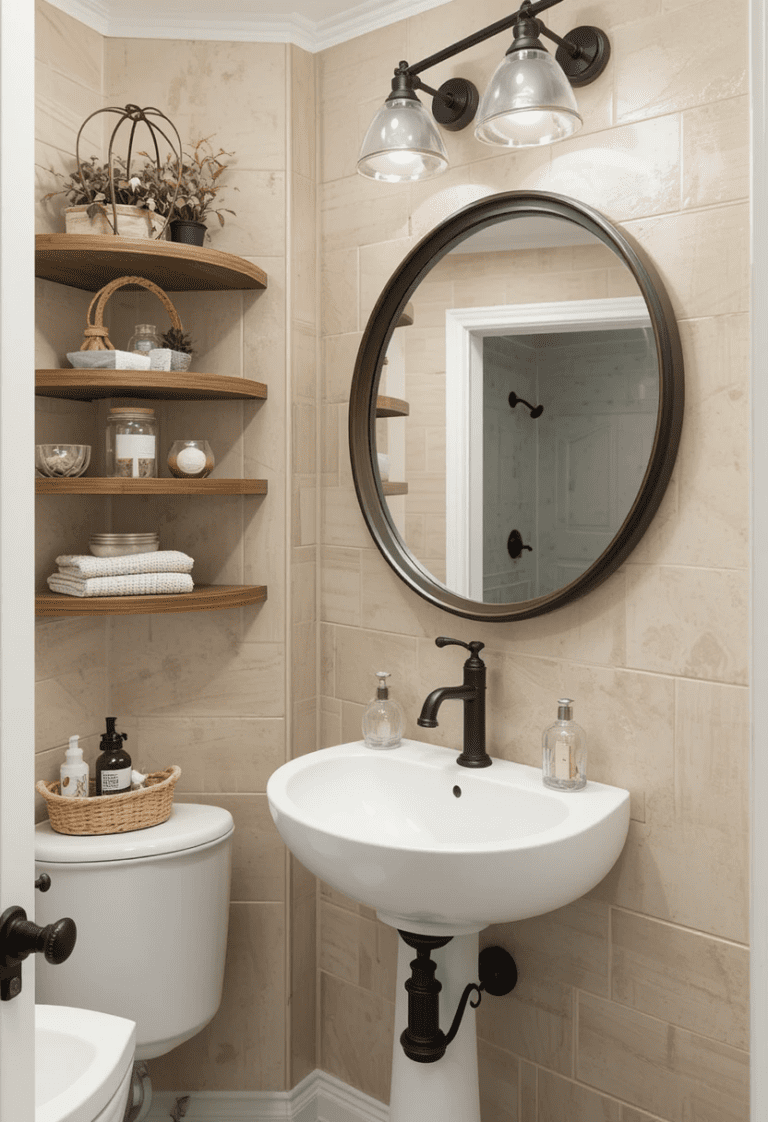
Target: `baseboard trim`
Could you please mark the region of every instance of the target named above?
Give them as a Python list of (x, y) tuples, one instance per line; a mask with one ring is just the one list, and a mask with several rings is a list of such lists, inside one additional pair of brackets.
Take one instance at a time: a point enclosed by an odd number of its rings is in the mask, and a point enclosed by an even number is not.
[[(295, 1122), (387, 1122), (390, 1113), (385, 1105), (327, 1073), (316, 1069), (290, 1092), (190, 1092), (190, 1100), (184, 1122)], [(146, 1122), (168, 1122), (175, 1100), (188, 1092), (156, 1092)]]

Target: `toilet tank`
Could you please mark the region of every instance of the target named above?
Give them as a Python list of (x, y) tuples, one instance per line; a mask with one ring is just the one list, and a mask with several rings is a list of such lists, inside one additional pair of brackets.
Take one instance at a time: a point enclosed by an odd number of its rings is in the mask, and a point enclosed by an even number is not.
[(221, 1001), (227, 938), (233, 821), (229, 812), (219, 807), (175, 803), (170, 820), (160, 825), (122, 834), (82, 836), (56, 834), (47, 822), (36, 826), (36, 872), (50, 875), (50, 891), (36, 894), (36, 922), (45, 925), (68, 915), (77, 924), (77, 942), (70, 959), (53, 967), (40, 957), (36, 964), (36, 1002), (45, 1004), (68, 1005), (111, 1013), (136, 1021), (136, 1060), (161, 1056), (200, 1031), (213, 1018)]

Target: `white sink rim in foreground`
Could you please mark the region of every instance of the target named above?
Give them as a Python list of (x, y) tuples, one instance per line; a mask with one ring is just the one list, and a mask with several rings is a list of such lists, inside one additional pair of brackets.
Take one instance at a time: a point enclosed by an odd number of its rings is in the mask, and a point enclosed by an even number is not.
[[(97, 1011), (71, 1007), (39, 1004), (35, 1009), (35, 1122), (97, 1122), (102, 1117), (111, 1121), (112, 1117), (122, 1119), (131, 1075), (135, 1049), (135, 1022)], [(118, 1092), (124, 1093), (122, 1104), (115, 1101)], [(114, 1101), (115, 1115), (106, 1110)]]
[(396, 927), (426, 934), (462, 934), (552, 911), (582, 897), (608, 873), (623, 848), (629, 824), (629, 792), (590, 780), (582, 791), (564, 792), (543, 786), (541, 770), (495, 757), (491, 768), (471, 769), (458, 766), (456, 751), (407, 739), (399, 747), (384, 751), (370, 750), (361, 740), (310, 753), (282, 765), (268, 780), (267, 795), (273, 819), (286, 844), (304, 866), (338, 891), (377, 910), (380, 918)]

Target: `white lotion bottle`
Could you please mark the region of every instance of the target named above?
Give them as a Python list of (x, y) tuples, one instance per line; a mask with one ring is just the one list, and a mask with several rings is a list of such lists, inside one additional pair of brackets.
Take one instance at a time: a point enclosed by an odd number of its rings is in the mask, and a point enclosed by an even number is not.
[(79, 745), (79, 735), (73, 735), (69, 740), (69, 746), (65, 753), (65, 760), (60, 769), (60, 794), (66, 798), (85, 798), (89, 796), (89, 766), (84, 760), (82, 750)]
[(543, 783), (549, 787), (561, 790), (577, 790), (586, 786), (586, 770), (587, 748), (585, 731), (573, 719), (573, 700), (565, 698), (558, 699), (558, 716), (556, 721), (544, 731), (542, 740), (543, 756)]

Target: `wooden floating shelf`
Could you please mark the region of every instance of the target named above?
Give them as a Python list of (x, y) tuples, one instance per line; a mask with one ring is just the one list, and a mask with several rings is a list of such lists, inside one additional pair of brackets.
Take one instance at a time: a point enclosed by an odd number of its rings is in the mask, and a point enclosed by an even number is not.
[(408, 493), (408, 482), (385, 482), (382, 484), (383, 490), (383, 494), (386, 496), (391, 496), (404, 495)]
[(380, 395), (377, 397), (376, 414), (377, 418), (386, 418), (405, 417), (409, 415), (410, 409), (408, 401), (396, 398)]
[(235, 255), (217, 250), (169, 241), (121, 237), (113, 235), (37, 234), (36, 239), (36, 277), (93, 292), (120, 276), (137, 275), (153, 281), (166, 291), (217, 291), (267, 288), (267, 274), (257, 266)]
[(206, 586), (200, 585), (190, 593), (135, 596), (92, 597), (75, 597), (51, 592), (38, 594), (35, 598), (35, 614), (39, 616), (58, 615), (99, 615), (160, 614), (223, 609), (256, 604), (267, 600), (267, 586)]
[(36, 494), (101, 495), (266, 495), (268, 490), (268, 481), (261, 479), (237, 479), (215, 478), (190, 479), (172, 478), (150, 478), (140, 479), (113, 477), (80, 477), (76, 478), (36, 478), (35, 483)]
[(116, 397), (133, 397), (153, 399), (200, 400), (241, 400), (266, 399), (268, 395), (267, 385), (250, 379), (206, 373), (122, 370), (41, 369), (36, 371), (36, 395), (41, 396), (85, 401)]

